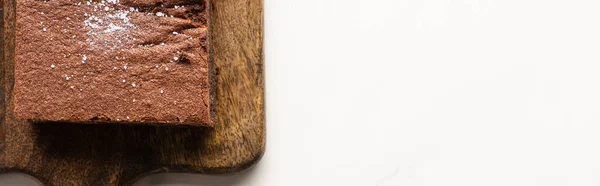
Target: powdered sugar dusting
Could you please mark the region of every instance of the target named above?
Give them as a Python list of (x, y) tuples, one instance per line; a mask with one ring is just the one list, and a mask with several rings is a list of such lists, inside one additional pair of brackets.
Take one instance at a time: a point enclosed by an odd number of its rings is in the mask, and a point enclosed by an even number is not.
[(87, 58), (88, 57), (84, 54), (82, 58), (82, 62), (81, 60), (82, 64), (84, 64), (86, 62)]
[(83, 22), (84, 26), (90, 30), (86, 33), (88, 36), (87, 43), (91, 46), (96, 49), (99, 47), (103, 49), (114, 50), (120, 47), (129, 40), (136, 40), (134, 39), (131, 31), (137, 29), (136, 25), (130, 22), (130, 14), (138, 10), (131, 8), (124, 10), (116, 9), (116, 5), (120, 0), (109, 0), (105, 1), (103, 0), (99, 2), (93, 1), (87, 2), (87, 6), (93, 7), (94, 12), (90, 13), (85, 13), (86, 18)]
[(126, 29), (126, 28), (119, 26), (115, 25), (112, 23), (109, 24), (107, 29), (103, 31), (104, 33), (108, 33), (120, 30), (122, 30)]

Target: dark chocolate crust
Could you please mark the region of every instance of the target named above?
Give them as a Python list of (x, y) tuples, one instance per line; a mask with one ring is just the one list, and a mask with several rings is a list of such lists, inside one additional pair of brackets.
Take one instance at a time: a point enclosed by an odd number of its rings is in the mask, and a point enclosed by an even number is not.
[(214, 115), (213, 80), (210, 75), (216, 72), (212, 66), (210, 54), (209, 1), (205, 0), (111, 0), (97, 1), (55, 0), (42, 1), (36, 0), (17, 0), (16, 43), (14, 99), (14, 111), (17, 118), (38, 121), (58, 121), (81, 122), (100, 121), (144, 123), (212, 124)]

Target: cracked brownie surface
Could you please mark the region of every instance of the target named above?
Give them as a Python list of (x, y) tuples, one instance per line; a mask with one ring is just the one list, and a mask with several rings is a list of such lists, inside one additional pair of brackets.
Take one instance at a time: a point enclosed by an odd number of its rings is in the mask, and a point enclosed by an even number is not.
[(34, 0), (17, 0), (15, 79), (13, 94), (14, 98), (14, 112), (18, 118), (31, 120), (84, 122), (93, 120), (131, 122), (211, 124), (211, 93), (208, 30), (209, 20), (207, 0), (165, 0), (115, 0), (89, 1), (55, 0), (42, 1)]

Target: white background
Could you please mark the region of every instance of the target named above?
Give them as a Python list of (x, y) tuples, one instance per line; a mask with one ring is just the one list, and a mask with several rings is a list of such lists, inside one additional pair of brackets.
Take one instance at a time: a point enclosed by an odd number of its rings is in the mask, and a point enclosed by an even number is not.
[[(260, 163), (249, 171), (233, 176), (211, 176), (172, 174), (143, 178), (137, 185), (186, 186), (304, 186), (309, 185), (338, 186), (449, 186), (577, 186), (600, 185), (600, 2), (595, 0), (298, 0), (265, 0), (265, 29), (268, 137), (266, 154)], [(13, 180), (12, 176), (0, 176), (0, 185), (21, 185), (25, 181)]]

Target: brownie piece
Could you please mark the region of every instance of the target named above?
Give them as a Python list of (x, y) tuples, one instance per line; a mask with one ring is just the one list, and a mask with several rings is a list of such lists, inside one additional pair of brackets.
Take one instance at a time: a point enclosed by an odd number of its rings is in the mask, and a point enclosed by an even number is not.
[(69, 0), (17, 0), (15, 76), (14, 89), (14, 112), (17, 118), (33, 121), (65, 121), (72, 122), (109, 121), (126, 122), (192, 124), (204, 125), (213, 123), (212, 69), (209, 54), (209, 0), (97, 0), (91, 1)]

